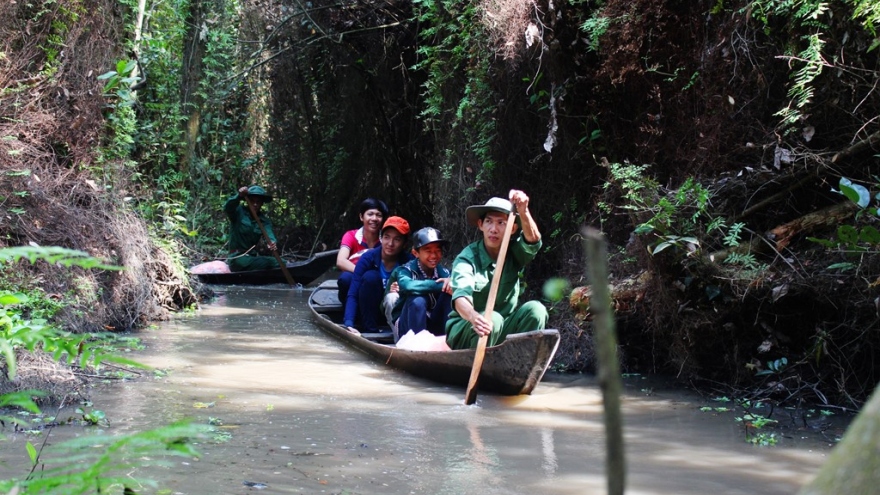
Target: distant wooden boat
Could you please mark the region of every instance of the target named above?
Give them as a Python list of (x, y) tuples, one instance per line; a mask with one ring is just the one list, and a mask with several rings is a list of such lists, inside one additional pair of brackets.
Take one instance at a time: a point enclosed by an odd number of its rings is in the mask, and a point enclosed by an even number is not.
[[(319, 326), (326, 332), (379, 361), (417, 376), (443, 383), (467, 387), (475, 354), (475, 350), (421, 351), (398, 349), (392, 344), (393, 338), (390, 332), (356, 335), (340, 324), (342, 317), (342, 306), (338, 300), (336, 281), (329, 280), (315, 288), (309, 299), (309, 305)], [(479, 390), (505, 395), (530, 394), (543, 377), (558, 347), (560, 337), (558, 331), (547, 329), (511, 335), (499, 345), (487, 348), (478, 384)]]
[[(231, 272), (224, 261), (214, 261), (194, 266), (190, 269), (190, 273), (197, 276), (201, 283), (227, 285), (238, 285), (242, 284), (259, 285), (281, 283), (286, 285), (287, 281), (280, 268), (261, 270)], [(287, 270), (296, 283), (306, 285), (321, 276), (328, 270), (335, 266), (338, 249), (316, 253), (308, 259), (286, 263)]]

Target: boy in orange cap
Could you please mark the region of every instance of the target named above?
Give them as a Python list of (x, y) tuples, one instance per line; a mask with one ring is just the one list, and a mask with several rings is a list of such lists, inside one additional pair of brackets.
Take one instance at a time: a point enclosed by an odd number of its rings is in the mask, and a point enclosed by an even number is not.
[[(379, 322), (380, 306), (385, 293), (388, 280), (396, 267), (411, 260), (413, 256), (405, 250), (409, 240), (410, 226), (406, 220), (398, 216), (391, 216), (385, 222), (380, 232), (380, 245), (367, 251), (358, 259), (345, 305), (344, 324), (351, 332), (357, 332), (355, 326), (358, 316), (363, 332), (374, 333), (379, 332)], [(388, 290), (397, 291), (396, 286)]]

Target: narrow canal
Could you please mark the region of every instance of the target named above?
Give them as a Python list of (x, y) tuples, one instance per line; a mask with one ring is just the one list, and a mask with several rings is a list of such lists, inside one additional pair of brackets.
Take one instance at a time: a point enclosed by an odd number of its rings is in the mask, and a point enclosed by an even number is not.
[[(593, 376), (548, 374), (532, 396), (504, 397), (481, 394), (476, 405), (463, 406), (464, 390), (424, 381), (385, 367), (325, 335), (312, 321), (307, 304), (308, 292), (279, 288), (223, 288), (221, 293), (195, 316), (180, 318), (139, 334), (147, 348), (131, 356), (163, 372), (100, 387), (92, 395), (94, 406), (105, 412), (110, 422), (104, 433), (124, 433), (144, 430), (183, 418), (217, 425), (213, 438), (199, 445), (200, 458), (175, 458), (168, 467), (133, 468), (130, 476), (156, 479), (157, 486), (136, 486), (136, 493), (187, 494), (300, 493), (357, 494), (585, 494), (605, 492), (601, 396)], [(829, 453), (832, 439), (843, 431), (785, 428), (776, 447), (758, 447), (745, 442), (743, 425), (735, 420), (737, 413), (700, 410), (722, 405), (638, 376), (625, 378), (624, 421), (628, 469), (627, 494), (641, 494), (791, 494), (810, 479)], [(8, 434), (0, 444), (0, 475), (19, 471), (27, 461), (24, 434)], [(85, 434), (81, 428), (63, 427), (52, 433), (54, 439)]]

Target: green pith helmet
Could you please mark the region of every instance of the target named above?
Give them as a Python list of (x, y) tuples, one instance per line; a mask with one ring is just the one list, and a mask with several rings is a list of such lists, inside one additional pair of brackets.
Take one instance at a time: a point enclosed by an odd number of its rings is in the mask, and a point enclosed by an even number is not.
[(258, 196), (262, 197), (264, 202), (267, 203), (272, 201), (273, 197), (266, 192), (261, 186), (253, 185), (248, 188), (248, 196)]

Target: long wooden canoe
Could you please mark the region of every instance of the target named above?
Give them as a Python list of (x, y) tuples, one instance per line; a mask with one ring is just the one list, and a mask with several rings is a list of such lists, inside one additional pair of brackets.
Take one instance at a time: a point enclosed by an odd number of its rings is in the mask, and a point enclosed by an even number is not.
[[(242, 284), (255, 285), (261, 285), (279, 283), (288, 283), (280, 268), (261, 270), (230, 272), (223, 261), (198, 265), (190, 269), (191, 273), (197, 276), (201, 283), (225, 285), (238, 285)], [(316, 253), (308, 259), (286, 263), (287, 270), (296, 283), (306, 285), (319, 277), (335, 265), (338, 249)]]
[[(338, 299), (336, 280), (329, 280), (316, 287), (309, 298), (309, 305), (321, 329), (367, 355), (390, 366), (430, 380), (463, 387), (467, 386), (476, 350), (422, 351), (398, 349), (393, 345), (390, 331), (377, 334), (353, 334), (341, 325), (342, 307)], [(480, 390), (505, 395), (530, 394), (543, 377), (558, 347), (560, 338), (557, 330), (546, 329), (511, 335), (499, 345), (487, 348), (484, 362), (482, 366), (478, 386)]]

